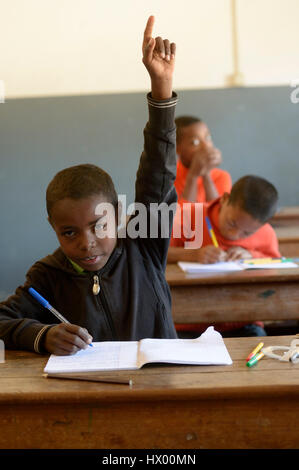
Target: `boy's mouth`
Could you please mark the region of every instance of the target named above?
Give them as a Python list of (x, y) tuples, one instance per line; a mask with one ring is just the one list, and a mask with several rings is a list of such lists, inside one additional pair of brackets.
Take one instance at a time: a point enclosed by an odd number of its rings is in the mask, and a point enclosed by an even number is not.
[(101, 258), (101, 255), (97, 255), (88, 257), (82, 258), (80, 258), (80, 262), (85, 264), (95, 264), (99, 262)]

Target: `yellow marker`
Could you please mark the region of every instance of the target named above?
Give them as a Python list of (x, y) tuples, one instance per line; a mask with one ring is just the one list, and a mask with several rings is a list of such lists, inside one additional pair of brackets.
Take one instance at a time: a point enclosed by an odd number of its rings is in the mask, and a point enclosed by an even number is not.
[(251, 358), (257, 354), (264, 345), (263, 341), (262, 343), (261, 341), (256, 347), (248, 356), (246, 360), (248, 362)]

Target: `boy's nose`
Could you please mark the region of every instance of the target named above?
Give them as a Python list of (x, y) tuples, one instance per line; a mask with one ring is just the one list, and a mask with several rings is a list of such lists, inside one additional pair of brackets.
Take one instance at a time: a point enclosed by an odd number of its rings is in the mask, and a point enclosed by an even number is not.
[(230, 229), (228, 235), (231, 240), (239, 240), (237, 239), (241, 238), (239, 229)]
[(91, 233), (87, 233), (89, 234), (84, 234), (80, 239), (79, 244), (79, 248), (83, 251), (88, 251), (96, 246), (96, 235)]

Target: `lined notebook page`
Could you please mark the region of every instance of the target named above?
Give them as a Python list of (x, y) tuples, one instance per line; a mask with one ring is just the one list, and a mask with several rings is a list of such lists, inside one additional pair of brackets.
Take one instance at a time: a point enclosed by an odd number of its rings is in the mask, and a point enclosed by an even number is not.
[(51, 355), (44, 370), (45, 373), (61, 373), (66, 372), (70, 373), (83, 372), (92, 372), (102, 370), (118, 370), (137, 369), (136, 362), (138, 342), (94, 342), (92, 347), (88, 347), (87, 349), (78, 351), (76, 354), (69, 356), (63, 356)]
[(43, 372), (50, 374), (88, 372), (119, 370), (132, 370), (137, 369), (148, 363), (158, 362), (165, 363), (187, 364), (208, 365), (206, 364), (222, 365), (231, 364), (232, 362), (221, 335), (210, 326), (199, 338), (193, 340), (173, 339), (144, 339), (137, 342), (94, 342), (92, 347), (82, 350), (71, 356), (61, 356), (51, 355)]

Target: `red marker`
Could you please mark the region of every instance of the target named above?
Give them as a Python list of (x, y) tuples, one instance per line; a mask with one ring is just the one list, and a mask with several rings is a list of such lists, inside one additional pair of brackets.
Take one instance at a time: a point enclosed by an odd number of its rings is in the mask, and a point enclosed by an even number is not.
[(262, 342), (258, 344), (256, 348), (252, 351), (246, 359), (246, 363), (247, 362), (254, 356), (259, 352), (264, 345), (264, 343)]

